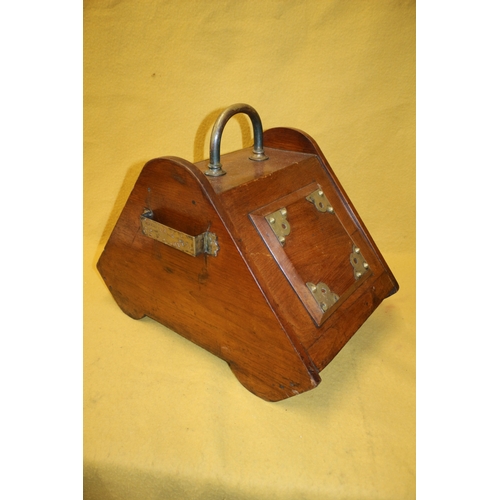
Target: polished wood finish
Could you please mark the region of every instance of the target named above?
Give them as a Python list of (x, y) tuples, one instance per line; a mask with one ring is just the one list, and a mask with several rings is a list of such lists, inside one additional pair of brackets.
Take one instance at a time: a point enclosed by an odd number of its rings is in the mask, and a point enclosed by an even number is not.
[[(399, 288), (395, 279), (316, 143), (308, 135), (294, 129), (278, 128), (264, 132), (264, 144), (269, 160), (261, 162), (250, 161), (251, 147), (220, 157), (226, 176), (209, 178), (204, 175), (208, 160), (195, 164), (173, 157), (158, 158), (147, 163), (141, 173), (98, 263), (98, 269), (116, 301), (125, 313), (136, 319), (149, 316), (228, 362), (239, 381), (254, 394), (266, 400), (277, 401), (314, 388), (321, 380), (319, 374), (382, 301)], [(208, 231), (217, 234), (220, 250), (216, 257), (204, 254), (193, 257), (146, 236), (141, 231), (140, 216), (145, 208), (153, 210), (155, 221), (193, 236)], [(308, 281), (329, 283), (340, 298), (325, 314), (305, 285)], [(278, 242), (264, 216), (286, 206), (291, 232), (283, 246)], [(334, 210), (335, 214), (319, 212), (304, 196), (319, 188), (324, 191)], [(356, 281), (349, 259), (354, 244), (369, 264), (369, 271)]]

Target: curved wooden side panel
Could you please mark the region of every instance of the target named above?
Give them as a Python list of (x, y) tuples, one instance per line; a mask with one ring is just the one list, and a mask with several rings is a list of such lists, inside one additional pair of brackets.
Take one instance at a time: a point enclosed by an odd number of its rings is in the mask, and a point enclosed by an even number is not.
[(277, 127), (264, 131), (264, 146), (289, 151), (312, 154), (319, 154), (319, 148), (313, 138), (304, 132), (295, 128)]
[[(145, 314), (228, 362), (239, 381), (254, 394), (266, 400), (277, 401), (314, 388), (321, 381), (318, 372), (311, 366), (306, 366), (273, 312), (235, 244), (222, 213), (211, 185), (197, 167), (180, 158), (166, 157), (149, 161), (143, 169), (113, 231), (97, 266), (99, 271), (119, 306), (133, 318), (140, 318)], [(202, 254), (194, 257), (143, 234), (140, 217), (144, 209), (152, 210), (156, 222), (193, 236), (209, 231), (217, 235), (219, 250), (217, 256)]]

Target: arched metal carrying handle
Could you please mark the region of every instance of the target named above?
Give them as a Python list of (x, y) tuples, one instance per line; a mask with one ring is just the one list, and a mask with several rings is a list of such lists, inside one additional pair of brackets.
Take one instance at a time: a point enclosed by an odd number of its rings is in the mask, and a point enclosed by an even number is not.
[(263, 161), (269, 158), (264, 154), (263, 143), (263, 131), (261, 119), (254, 108), (244, 103), (238, 103), (229, 107), (220, 114), (213, 127), (210, 142), (210, 157), (209, 168), (204, 175), (217, 177), (227, 174), (222, 168), (220, 161), (220, 149), (222, 133), (225, 126), (229, 119), (236, 114), (241, 113), (245, 113), (250, 117), (253, 126), (254, 140), (253, 155), (248, 158), (255, 161)]

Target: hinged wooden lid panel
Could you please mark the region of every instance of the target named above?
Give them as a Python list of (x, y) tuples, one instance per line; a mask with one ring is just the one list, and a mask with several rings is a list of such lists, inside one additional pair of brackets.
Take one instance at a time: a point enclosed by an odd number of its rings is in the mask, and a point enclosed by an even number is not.
[(266, 245), (316, 325), (320, 326), (340, 305), (371, 273), (369, 266), (337, 216), (322, 187), (316, 183), (311, 183), (251, 213), (250, 217)]

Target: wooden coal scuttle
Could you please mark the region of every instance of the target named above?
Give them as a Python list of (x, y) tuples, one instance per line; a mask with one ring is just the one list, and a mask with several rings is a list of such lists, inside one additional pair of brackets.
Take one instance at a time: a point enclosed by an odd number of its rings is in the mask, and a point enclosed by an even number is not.
[[(236, 104), (226, 109), (218, 118), (213, 128), (210, 145), (210, 159), (194, 164), (178, 157), (162, 157), (149, 161), (142, 170), (100, 258), (97, 267), (116, 302), (126, 314), (136, 319), (148, 316), (226, 361), (237, 378), (249, 391), (268, 401), (278, 401), (315, 388), (321, 382), (320, 373), (382, 301), (398, 290), (398, 284), (316, 142), (306, 133), (290, 128), (274, 128), (263, 132), (260, 116), (250, 105)], [(253, 125), (254, 146), (220, 156), (221, 137), (226, 122), (237, 113), (247, 113)]]

